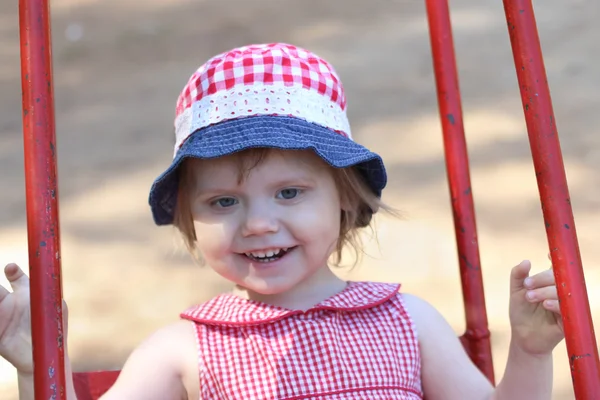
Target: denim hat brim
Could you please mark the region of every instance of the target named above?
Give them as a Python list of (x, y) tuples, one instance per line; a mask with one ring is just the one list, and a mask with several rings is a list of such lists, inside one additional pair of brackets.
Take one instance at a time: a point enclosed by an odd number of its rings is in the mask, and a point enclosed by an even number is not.
[(157, 225), (172, 225), (177, 199), (179, 176), (179, 167), (184, 159), (189, 158), (212, 159), (252, 148), (272, 148), (286, 150), (312, 150), (332, 167), (339, 168), (358, 166), (376, 196), (380, 198), (387, 181), (385, 167), (380, 156), (348, 138), (329, 129), (295, 117), (277, 116), (254, 116), (225, 121), (196, 131), (186, 140), (177, 153), (168, 169), (156, 179), (150, 190), (149, 201), (154, 220)]

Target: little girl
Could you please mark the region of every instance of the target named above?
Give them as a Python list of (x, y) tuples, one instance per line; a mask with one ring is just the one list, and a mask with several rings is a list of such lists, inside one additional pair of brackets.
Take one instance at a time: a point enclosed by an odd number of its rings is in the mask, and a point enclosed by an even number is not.
[[(510, 280), (510, 320), (513, 334), (504, 378), (495, 389), (467, 357), (455, 333), (437, 311), (419, 298), (400, 292), (397, 284), (342, 281), (329, 267), (340, 261), (343, 248), (350, 246), (360, 253), (359, 230), (368, 226), (377, 210), (394, 211), (379, 200), (387, 178), (382, 158), (352, 140), (346, 109), (346, 98), (339, 78), (328, 62), (301, 48), (279, 43), (241, 47), (214, 57), (196, 71), (182, 91), (176, 106), (174, 161), (151, 187), (149, 202), (157, 225), (173, 224), (180, 230), (191, 253), (234, 284), (233, 290), (182, 312), (180, 321), (155, 332), (131, 354), (114, 386), (103, 396), (103, 400), (234, 399), (459, 399), (550, 399), (552, 386), (552, 350), (563, 338), (557, 294), (551, 269), (529, 277), (530, 265), (526, 261), (513, 268)], [(21, 399), (33, 399), (28, 277), (13, 263), (4, 269), (14, 292), (0, 287), (0, 354), (18, 369)], [(66, 357), (68, 398), (75, 399), (69, 361)]]

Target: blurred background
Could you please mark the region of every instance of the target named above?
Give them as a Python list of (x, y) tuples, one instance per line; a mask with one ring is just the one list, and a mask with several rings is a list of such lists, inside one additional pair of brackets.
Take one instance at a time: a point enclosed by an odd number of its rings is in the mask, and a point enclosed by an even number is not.
[[(146, 200), (152, 180), (170, 163), (175, 99), (191, 73), (210, 56), (243, 44), (280, 41), (301, 45), (328, 59), (342, 76), (349, 99), (349, 113), (355, 138), (381, 154), (387, 163), (390, 181), (384, 200), (406, 212), (406, 220), (377, 219), (379, 244), (369, 240), (363, 265), (342, 273), (356, 279), (402, 282), (406, 291), (420, 295), (438, 307), (459, 334), (464, 330), (463, 310), (424, 2), (413, 0), (220, 0), (53, 0), (52, 5), (64, 292), (70, 311), (69, 346), (76, 370), (119, 368), (135, 345), (158, 327), (177, 319), (181, 310), (227, 289), (227, 285), (206, 268), (197, 267), (180, 248), (174, 229), (154, 227)], [(546, 239), (502, 4), (499, 0), (455, 0), (450, 2), (464, 105), (481, 252), (497, 376), (500, 380), (505, 366), (509, 338), (508, 289), (510, 267), (526, 258), (533, 262), (535, 272), (548, 268)], [(600, 61), (600, 3), (593, 0), (547, 0), (536, 2), (537, 18), (571, 192), (595, 326), (600, 333), (600, 251), (598, 232), (600, 221), (600, 75), (597, 66)], [(0, 9), (0, 264), (16, 261), (27, 269), (27, 255), (17, 0), (3, 0)], [(555, 399), (574, 399), (564, 342), (555, 352)], [(16, 373), (4, 361), (0, 365), (0, 399), (17, 400)]]

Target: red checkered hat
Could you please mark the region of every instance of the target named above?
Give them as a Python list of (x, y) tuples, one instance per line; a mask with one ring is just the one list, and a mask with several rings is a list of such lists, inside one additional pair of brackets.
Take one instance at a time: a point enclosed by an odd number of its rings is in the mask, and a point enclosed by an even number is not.
[(176, 202), (177, 182), (177, 169), (182, 160), (189, 157), (202, 158), (214, 158), (252, 147), (266, 147), (284, 149), (312, 149), (332, 166), (341, 168), (357, 165), (364, 168), (365, 177), (378, 197), (386, 182), (385, 170), (380, 157), (353, 141), (346, 112), (346, 99), (340, 79), (329, 63), (311, 52), (289, 44), (273, 43), (236, 48), (211, 58), (192, 75), (179, 96), (176, 107), (175, 132), (176, 139), (173, 164), (155, 181), (150, 194), (150, 202), (156, 222), (161, 225), (171, 223)]
[(328, 62), (305, 50), (291, 45), (274, 43), (263, 45), (253, 45), (237, 48), (214, 57), (199, 68), (191, 77), (183, 89), (177, 101), (175, 126), (176, 138), (176, 149), (193, 133), (199, 129), (226, 120), (249, 116), (268, 115), (292, 116), (327, 127), (344, 135), (350, 136), (350, 129), (346, 113), (346, 99), (341, 82), (333, 68)]

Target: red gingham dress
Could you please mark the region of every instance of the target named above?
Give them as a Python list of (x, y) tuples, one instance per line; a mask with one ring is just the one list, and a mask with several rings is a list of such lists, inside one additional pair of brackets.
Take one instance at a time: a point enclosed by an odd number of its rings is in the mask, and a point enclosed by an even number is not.
[(367, 282), (351, 282), (344, 290), (306, 311), (290, 310), (240, 298), (231, 294), (220, 295), (205, 303), (188, 309), (181, 317), (195, 322), (199, 355), (200, 399), (317, 399), (338, 400), (361, 399), (378, 400), (382, 399), (407, 400), (422, 399), (420, 356), (415, 327), (405, 308), (399, 285)]

